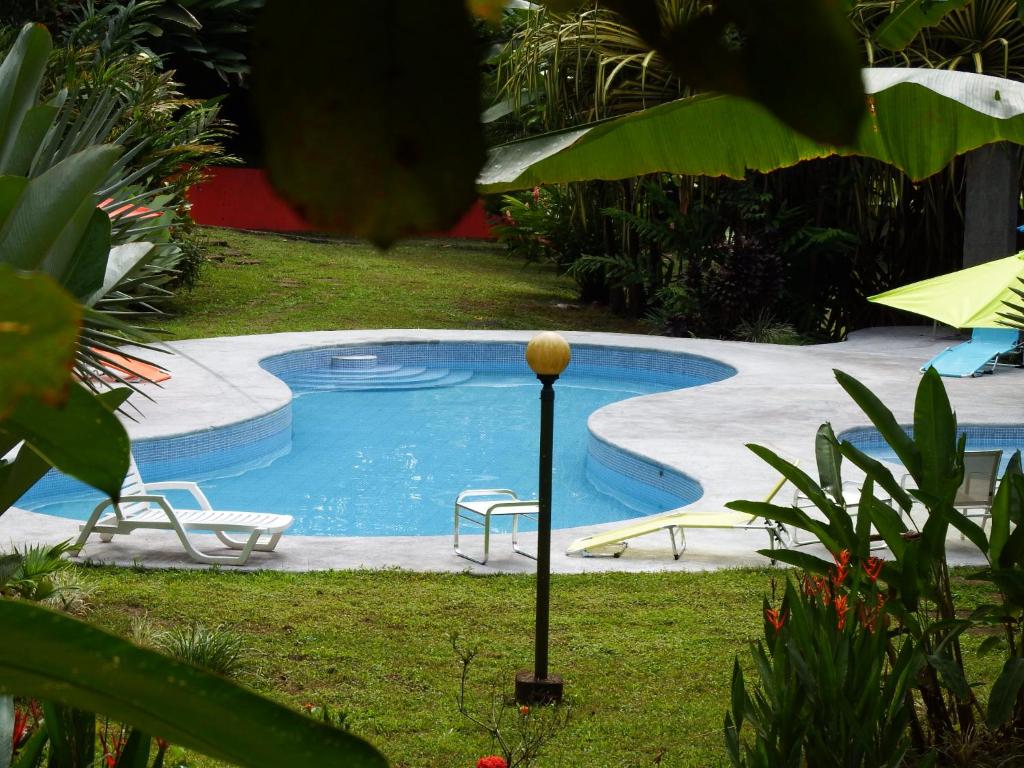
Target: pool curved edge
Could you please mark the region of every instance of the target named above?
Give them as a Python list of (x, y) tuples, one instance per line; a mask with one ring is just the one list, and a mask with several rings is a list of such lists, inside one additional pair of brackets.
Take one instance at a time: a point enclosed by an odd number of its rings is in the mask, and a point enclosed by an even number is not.
[[(706, 489), (699, 509), (712, 512), (734, 498), (761, 498), (776, 478), (770, 468), (743, 447), (747, 443), (765, 443), (814, 467), (813, 438), (819, 424), (830, 420), (837, 431), (865, 424), (865, 418), (836, 383), (831, 369), (839, 368), (867, 383), (903, 422), (912, 419), (914, 392), (920, 380), (917, 361), (928, 359), (949, 344), (911, 329), (884, 329), (884, 333), (847, 343), (804, 347), (785, 347), (738, 342), (600, 333), (564, 332), (569, 343), (689, 353), (718, 360), (738, 371), (736, 375), (717, 384), (623, 400), (596, 411), (587, 422), (591, 435), (619, 449), (694, 478)], [(269, 415), (292, 401), (288, 386), (259, 366), (262, 359), (287, 351), (335, 345), (405, 341), (529, 341), (535, 331), (391, 330), (289, 333), (179, 341), (166, 345), (177, 354), (161, 360), (174, 376), (165, 387), (143, 386), (156, 400), (137, 403), (143, 417), (126, 425), (133, 440), (202, 432)], [(487, 567), (478, 567), (451, 555), (451, 536), (369, 538), (297, 536), (286, 536), (273, 557), (254, 559), (246, 569), (310, 570), (397, 567), (420, 571), (533, 572), (534, 563), (495, 545)], [(616, 526), (618, 522), (554, 531), (552, 538), (552, 570), (564, 573), (603, 571), (696, 570), (764, 564), (755, 551), (766, 542), (754, 533), (696, 531), (687, 556), (676, 562), (665, 556), (667, 541), (638, 542), (620, 559), (566, 557), (563, 551), (575, 537)], [(964, 423), (1024, 423), (1024, 408), (1018, 396), (1020, 381), (1012, 372), (979, 379), (945, 382), (955, 409)], [(107, 545), (90, 545), (84, 554), (98, 562), (127, 565), (138, 562), (151, 567), (194, 568), (173, 536), (141, 532)], [(75, 521), (13, 508), (0, 519), (2, 546), (61, 541), (75, 536)]]
[[(292, 393), (288, 388), (285, 403), (264, 414), (207, 429), (133, 439), (133, 451), (143, 476), (153, 481), (188, 477), (199, 481), (228, 467), (243, 469), (270, 462), (290, 448), (292, 421)], [(525, 340), (498, 341), (486, 339), (473, 341), (419, 340), (395, 340), (314, 346), (280, 352), (258, 358), (258, 366), (286, 385), (288, 375), (326, 369), (334, 356), (372, 355), (384, 364), (424, 365), (480, 372), (530, 374), (525, 362)], [(681, 469), (669, 467), (593, 434), (588, 428), (587, 473), (596, 487), (630, 507), (666, 509), (692, 503), (704, 495), (701, 483)], [(733, 377), (737, 369), (712, 358), (691, 353), (612, 345), (576, 343), (573, 348), (573, 359), (564, 377), (596, 375), (671, 387), (670, 391), (692, 387), (691, 377), (700, 377), (703, 387)], [(52, 471), (20, 500), (28, 506), (39, 506), (59, 497), (89, 490), (75, 480)], [(203, 466), (203, 472), (196, 473), (196, 464)]]

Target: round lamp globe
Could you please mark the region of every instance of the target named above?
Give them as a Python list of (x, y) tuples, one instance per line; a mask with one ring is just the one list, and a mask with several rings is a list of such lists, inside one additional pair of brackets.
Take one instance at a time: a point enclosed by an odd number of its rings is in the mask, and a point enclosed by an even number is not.
[(528, 365), (535, 374), (542, 375), (558, 376), (564, 371), (571, 359), (571, 349), (566, 340), (560, 335), (553, 332), (545, 331), (534, 336), (527, 345), (525, 354)]

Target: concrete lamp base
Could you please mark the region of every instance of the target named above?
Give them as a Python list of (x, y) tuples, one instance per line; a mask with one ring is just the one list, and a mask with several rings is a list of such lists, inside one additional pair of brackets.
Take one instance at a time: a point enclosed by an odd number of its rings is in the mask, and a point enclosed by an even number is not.
[(525, 670), (517, 672), (515, 682), (515, 698), (517, 703), (529, 705), (534, 704), (557, 704), (562, 701), (564, 684), (561, 676), (551, 675), (545, 678), (536, 678), (532, 671)]

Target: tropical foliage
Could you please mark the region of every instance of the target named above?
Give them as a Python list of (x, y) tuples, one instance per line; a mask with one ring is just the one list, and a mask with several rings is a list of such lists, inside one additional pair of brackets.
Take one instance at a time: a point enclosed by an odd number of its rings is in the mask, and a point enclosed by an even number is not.
[[(187, 98), (161, 58), (139, 47), (139, 39), (154, 29), (152, 22), (132, 21), (138, 14), (161, 13), (159, 6), (175, 5), (148, 1), (142, 3), (89, 5), (64, 17), (55, 47), (50, 54), (40, 90), (42, 101), (63, 106), (56, 124), (26, 173), (39, 173), (67, 153), (97, 143), (115, 143), (126, 150), (101, 193), (101, 204), (111, 214), (113, 244), (145, 240), (155, 245), (117, 291), (117, 309), (151, 314), (178, 284), (192, 285), (201, 260), (185, 194), (189, 187), (201, 180), (209, 165), (233, 160), (224, 154), (222, 143), (231, 133), (231, 126), (220, 118), (217, 100), (204, 101)], [(13, 41), (16, 28), (0, 28), (0, 51), (4, 50), (3, 38)]]
[[(588, 278), (580, 287), (585, 297), (605, 296), (617, 309), (653, 316), (659, 329), (695, 296), (683, 278), (672, 278), (662, 287), (664, 251), (649, 246), (649, 230), (690, 214), (693, 200), (708, 199), (746, 185), (751, 196), (770, 196), (770, 207), (801, 217), (804, 225), (829, 240), (825, 253), (804, 252), (805, 238), (778, 252), (792, 309), (779, 317), (805, 335), (836, 339), (852, 329), (886, 318), (863, 297), (900, 282), (923, 278), (959, 266), (963, 244), (964, 170), (957, 155), (996, 140), (1021, 141), (1018, 83), (902, 69), (873, 69), (864, 73), (872, 111), (852, 146), (837, 149), (801, 137), (754, 103), (730, 95), (695, 93), (673, 76), (661, 54), (612, 10), (613, 5), (575, 14), (535, 13), (506, 46), (502, 67), (504, 99), (517, 106), (519, 141), (494, 148), (480, 180), (484, 189), (496, 192), (556, 183), (564, 189), (557, 230), (537, 232), (557, 252), (561, 243), (586, 244), (586, 262), (570, 273)], [(868, 1), (856, 4), (850, 16), (864, 43), (867, 63), (880, 67), (926, 67), (1016, 78), (1018, 41), (1024, 32), (1013, 2), (925, 3), (908, 0), (898, 5)], [(664, 0), (657, 4), (665, 18), (702, 19), (703, 5)], [(692, 323), (668, 323), (670, 331), (730, 336), (732, 326), (696, 329)], [(675, 218), (648, 195), (655, 185), (677, 201)], [(694, 248), (673, 254), (678, 262), (696, 261)], [(601, 274), (592, 267), (598, 263), (619, 265)], [(743, 321), (749, 322), (763, 308), (752, 306)], [(742, 181), (739, 185), (712, 177), (724, 174)], [(511, 204), (498, 204), (519, 222)], [(837, 154), (866, 156), (815, 160)], [(929, 120), (919, 119), (924, 102)], [(557, 130), (535, 138), (538, 130)]]
[[(922, 378), (916, 398), (912, 429), (905, 429), (886, 406), (861, 383), (839, 371), (836, 377), (895, 453), (915, 486), (908, 492), (887, 467), (836, 435), (824, 424), (817, 435), (818, 481), (766, 448), (751, 445), (751, 449), (788, 478), (816, 507), (814, 516), (799, 508), (747, 501), (730, 503), (731, 508), (766, 516), (813, 534), (833, 555), (831, 560), (798, 551), (763, 553), (806, 570), (801, 592), (789, 585), (780, 609), (766, 608), (766, 642), (754, 648), (761, 683), (753, 699), (745, 692), (742, 674), (735, 675), (732, 714), (727, 718), (726, 737), (736, 765), (791, 765), (775, 758), (804, 754), (813, 765), (821, 729), (802, 730), (788, 722), (799, 714), (809, 722), (826, 712), (833, 753), (851, 757), (847, 765), (896, 765), (908, 748), (918, 759), (948, 757), (986, 731), (996, 738), (1018, 733), (1024, 724), (1024, 647), (1019, 634), (1024, 612), (1024, 479), (1019, 452), (1011, 459), (993, 503), (989, 533), (952, 506), (963, 477), (966, 436), (960, 432), (939, 375), (931, 369)], [(974, 576), (990, 584), (994, 600), (967, 615), (958, 610), (947, 561), (946, 542), (949, 532), (958, 531), (978, 549), (988, 564)], [(965, 667), (961, 636), (972, 629), (988, 633), (980, 652), (1003, 654), (1004, 664), (984, 702)], [(867, 475), (856, 503), (843, 497), (842, 466), (845, 459)], [(743, 723), (754, 725), (754, 740), (740, 756)], [(871, 555), (870, 546), (879, 539), (892, 554), (884, 562)], [(826, 707), (827, 700), (853, 703), (851, 707)], [(1012, 751), (1020, 747), (1010, 740), (1003, 749)], [(857, 682), (858, 696), (844, 686)], [(994, 759), (1007, 757), (993, 748)], [(820, 643), (833, 652), (822, 655)]]
[(16, 28), (31, 20), (45, 23), (58, 38), (65, 39), (72, 49), (97, 44), (112, 58), (141, 54), (146, 58), (168, 58), (171, 68), (186, 57), (214, 71), (223, 79), (244, 79), (249, 71), (245, 39), (263, 0), (102, 0), (77, 1), (57, 0), (23, 2), (17, 1), (8, 4), (0, 14), (0, 23)]

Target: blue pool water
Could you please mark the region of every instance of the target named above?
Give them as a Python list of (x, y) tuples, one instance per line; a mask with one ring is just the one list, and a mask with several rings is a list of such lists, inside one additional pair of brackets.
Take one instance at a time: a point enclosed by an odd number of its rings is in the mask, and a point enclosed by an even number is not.
[[(297, 517), (292, 533), (316, 535), (419, 535), (451, 533), (453, 499), (462, 488), (498, 487), (515, 489), (522, 496), (533, 497), (537, 489), (539, 384), (534, 376), (491, 372), (473, 372), (458, 383), (408, 390), (299, 392), (292, 404), (292, 437), (290, 445), (257, 468), (229, 466), (204, 475), (176, 473), (174, 479), (197, 479), (216, 508), (281, 512)], [(633, 493), (610, 477), (605, 467), (589, 467), (587, 417), (599, 407), (621, 399), (707, 382), (707, 376), (680, 377), (671, 384), (576, 374), (557, 382), (554, 472), (553, 525), (558, 528), (613, 521), (690, 503), (700, 495), (699, 485), (691, 496)], [(83, 519), (99, 499), (93, 495), (51, 503), (27, 505), (42, 512)], [(187, 506), (187, 497), (170, 496), (174, 505)], [(143, 461), (143, 472), (151, 481), (170, 478), (149, 476)]]

